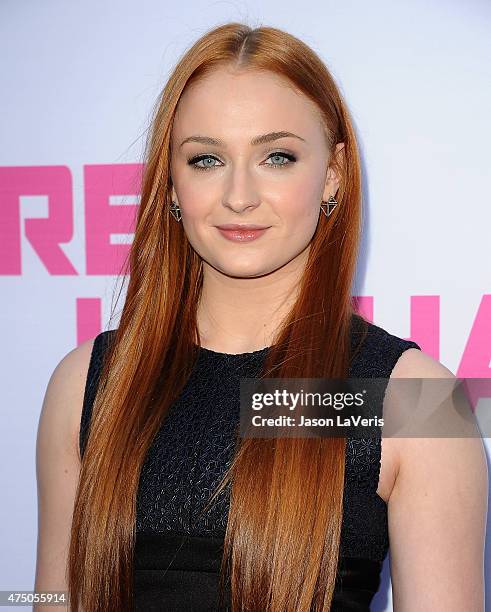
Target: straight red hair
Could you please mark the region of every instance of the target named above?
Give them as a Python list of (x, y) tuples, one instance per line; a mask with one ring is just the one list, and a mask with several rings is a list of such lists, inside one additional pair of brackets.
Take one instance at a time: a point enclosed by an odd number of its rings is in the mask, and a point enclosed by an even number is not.
[[(261, 374), (279, 377), (348, 377), (350, 358), (350, 322), (355, 313), (351, 295), (361, 228), (361, 185), (359, 155), (349, 112), (326, 66), (310, 47), (291, 35), (272, 27), (253, 28), (240, 23), (229, 23), (208, 31), (182, 56), (160, 95), (147, 144), (140, 202), (133, 243), (124, 272), (130, 276), (120, 322), (105, 359), (93, 410), (74, 508), (68, 566), (69, 595), (72, 608), (89, 612), (132, 609), (133, 551), (136, 534), (136, 494), (144, 458), (172, 402), (176, 400), (190, 374), (199, 344), (196, 315), (202, 284), (202, 262), (189, 243), (181, 225), (170, 217), (170, 137), (175, 112), (184, 89), (218, 66), (229, 65), (235, 68), (268, 71), (284, 78), (318, 107), (333, 162), (341, 177), (337, 206), (328, 218), (321, 214), (294, 306), (277, 333)], [(240, 439), (234, 459), (215, 495), (228, 481), (232, 485), (221, 577), (230, 579), (233, 611), (314, 612), (330, 610), (338, 561), (343, 504), (345, 438)], [(344, 149), (334, 157), (335, 144), (343, 141)]]

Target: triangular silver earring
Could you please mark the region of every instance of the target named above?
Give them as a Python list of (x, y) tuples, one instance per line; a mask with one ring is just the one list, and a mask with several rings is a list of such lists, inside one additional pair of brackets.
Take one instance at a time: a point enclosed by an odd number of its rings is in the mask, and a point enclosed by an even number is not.
[(335, 196), (330, 196), (328, 202), (322, 201), (320, 206), (323, 213), (328, 217), (332, 212), (338, 203), (337, 202), (334, 197)]
[(172, 204), (169, 209), (169, 210), (176, 220), (176, 221), (180, 221), (182, 217), (181, 215), (181, 211), (177, 203), (173, 201), (172, 200)]

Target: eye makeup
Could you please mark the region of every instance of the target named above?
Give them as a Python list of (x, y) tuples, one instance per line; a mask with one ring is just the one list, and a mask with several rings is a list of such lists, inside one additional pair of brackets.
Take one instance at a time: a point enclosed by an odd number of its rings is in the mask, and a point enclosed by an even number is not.
[[(188, 165), (192, 166), (195, 169), (201, 171), (206, 171), (211, 170), (219, 166), (215, 165), (209, 166), (202, 166), (196, 165), (201, 161), (209, 159), (213, 159), (217, 161), (220, 161), (215, 155), (211, 154), (202, 154), (200, 155), (191, 157), (187, 161)], [(296, 156), (292, 154), (281, 151), (274, 151), (269, 155), (267, 159), (270, 159), (276, 157), (282, 157), (288, 160), (284, 163), (279, 164), (273, 163), (264, 165), (269, 166), (276, 169), (284, 167), (289, 166), (297, 160)]]

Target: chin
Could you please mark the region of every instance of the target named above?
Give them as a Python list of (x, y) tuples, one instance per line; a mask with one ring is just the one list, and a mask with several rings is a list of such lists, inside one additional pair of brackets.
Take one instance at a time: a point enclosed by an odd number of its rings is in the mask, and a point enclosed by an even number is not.
[(260, 264), (251, 263), (249, 266), (243, 263), (237, 263), (237, 265), (232, 265), (228, 261), (228, 265), (216, 266), (219, 271), (225, 275), (238, 278), (254, 278), (269, 274), (274, 271), (274, 268)]

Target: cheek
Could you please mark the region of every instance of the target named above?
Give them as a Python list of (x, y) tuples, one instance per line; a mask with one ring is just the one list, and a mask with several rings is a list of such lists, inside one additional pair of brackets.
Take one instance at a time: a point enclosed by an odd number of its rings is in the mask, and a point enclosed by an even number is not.
[(293, 189), (285, 196), (280, 204), (279, 210), (281, 211), (281, 216), (286, 220), (292, 223), (299, 223), (303, 225), (309, 225), (317, 220), (320, 207), (320, 200), (317, 202), (318, 197), (310, 185), (303, 188)]
[(187, 219), (190, 224), (198, 223), (206, 219), (212, 206), (213, 196), (208, 190), (193, 188), (188, 185), (188, 186), (180, 191), (180, 201), (183, 212), (183, 216)]

